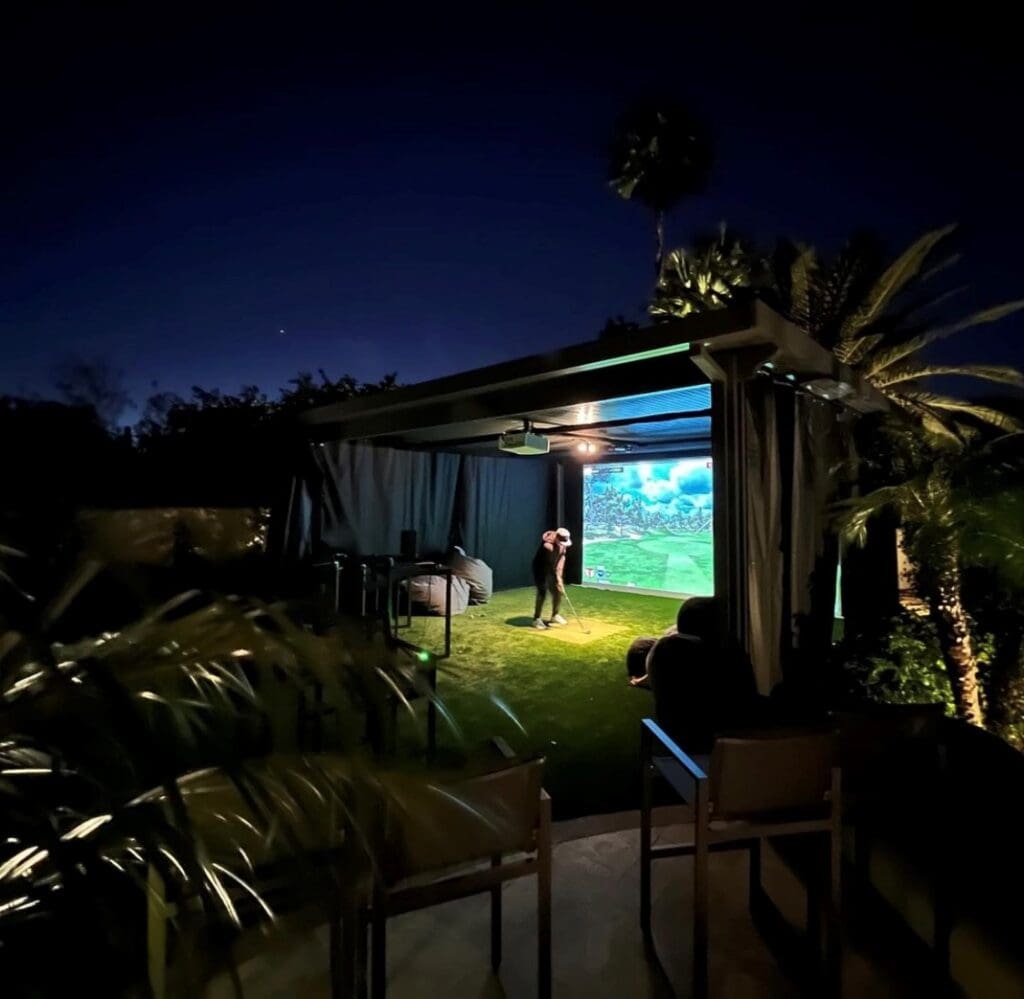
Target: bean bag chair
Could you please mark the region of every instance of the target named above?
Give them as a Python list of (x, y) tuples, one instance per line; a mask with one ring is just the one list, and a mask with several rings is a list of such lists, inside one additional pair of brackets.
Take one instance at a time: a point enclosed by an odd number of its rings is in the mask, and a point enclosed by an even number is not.
[[(447, 579), (440, 575), (425, 575), (410, 578), (407, 583), (410, 597), (413, 603), (428, 613), (445, 616), (448, 609), (446, 604), (447, 590)], [(453, 573), (451, 581), (451, 616), (464, 613), (468, 607), (470, 596), (469, 584), (462, 578)]]
[(708, 754), (717, 731), (762, 723), (764, 708), (757, 695), (752, 668), (745, 655), (706, 641), (691, 634), (678, 633), (660, 638), (648, 654), (647, 665), (655, 701), (655, 715), (658, 722), (687, 752)]
[(659, 639), (652, 637), (638, 637), (632, 641), (627, 652), (626, 661), (627, 673), (630, 678), (643, 677), (647, 672), (647, 664), (648, 656)]
[(450, 564), (454, 576), (463, 580), (468, 584), (470, 601), (475, 604), (484, 604), (488, 602), (493, 592), (493, 572), (490, 566), (482, 560), (468, 556), (460, 549), (456, 549), (451, 559)]

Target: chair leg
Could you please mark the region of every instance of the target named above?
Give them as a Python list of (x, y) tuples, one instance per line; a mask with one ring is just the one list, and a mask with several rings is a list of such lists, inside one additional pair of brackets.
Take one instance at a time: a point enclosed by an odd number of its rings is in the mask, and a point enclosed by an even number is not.
[[(498, 972), (502, 959), (502, 886), (498, 884), (490, 890), (491, 902), (491, 966), (494, 973)], [(492, 868), (500, 867), (501, 863), (501, 855), (494, 855), (492, 859)]]
[(342, 940), (341, 913), (337, 909), (331, 913), (330, 926), (329, 955), (330, 990), (331, 999), (343, 999), (344, 993), (342, 962), (343, 945)]
[(705, 999), (708, 993), (708, 888), (709, 866), (708, 829), (708, 809), (706, 781), (699, 781), (697, 788), (694, 829), (693, 957), (693, 994), (696, 999)]
[(820, 970), (822, 955), (822, 910), (823, 900), (820, 886), (812, 873), (808, 880), (806, 888), (806, 942), (809, 961), (816, 971)]
[(551, 829), (550, 799), (545, 795), (541, 802), (541, 812), (537, 854), (538, 868), (537, 880), (538, 888), (538, 993), (539, 999), (551, 999), (552, 988), (551, 933), (551, 889), (552, 885), (551, 858)]
[(375, 893), (371, 917), (371, 994), (374, 999), (384, 999), (386, 992), (386, 912), (382, 895)]
[(762, 840), (757, 838), (748, 850), (748, 906), (752, 915), (761, 900), (763, 891), (762, 874)]
[(368, 961), (369, 913), (365, 908), (361, 908), (358, 917), (356, 947), (356, 967), (355, 990), (357, 999), (367, 999), (368, 985)]
[(652, 845), (652, 776), (650, 763), (644, 757), (643, 764), (640, 827), (641, 840), (640, 847), (640, 926), (644, 938), (649, 941), (651, 937), (651, 873), (652, 859), (651, 855)]
[(829, 994), (839, 997), (842, 986), (841, 895), (842, 853), (842, 828), (838, 808), (833, 811), (833, 826), (830, 834), (829, 853), (829, 865), (828, 900), (826, 916), (825, 969)]

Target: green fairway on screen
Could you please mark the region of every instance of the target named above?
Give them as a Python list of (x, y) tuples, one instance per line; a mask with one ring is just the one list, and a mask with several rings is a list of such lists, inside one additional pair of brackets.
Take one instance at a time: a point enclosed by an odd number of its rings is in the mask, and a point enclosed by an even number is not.
[(584, 467), (583, 510), (583, 585), (633, 588), (688, 595), (713, 595), (712, 462), (707, 456), (654, 462), (637, 461), (595, 464)]

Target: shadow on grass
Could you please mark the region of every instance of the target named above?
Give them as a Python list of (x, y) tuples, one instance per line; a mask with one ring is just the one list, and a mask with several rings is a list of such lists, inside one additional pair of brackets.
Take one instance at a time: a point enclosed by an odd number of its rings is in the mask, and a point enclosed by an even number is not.
[(505, 619), (505, 624), (519, 628), (532, 628), (534, 619), (528, 616), (513, 616)]

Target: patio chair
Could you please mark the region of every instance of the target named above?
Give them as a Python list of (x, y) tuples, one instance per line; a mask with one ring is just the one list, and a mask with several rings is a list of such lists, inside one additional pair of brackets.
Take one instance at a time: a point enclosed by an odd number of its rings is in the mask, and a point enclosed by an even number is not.
[[(202, 840), (205, 862), (220, 875), (225, 910), (230, 906), (232, 918), (217, 909), (206, 911), (191, 880), (166, 877), (177, 864), (150, 862), (147, 873), (147, 956), (150, 990), (155, 999), (204, 987), (219, 975), (228, 974), (239, 990), (238, 971), (245, 961), (329, 923), (331, 996), (343, 999), (360, 994), (365, 976), (365, 933), (359, 933), (371, 887), (370, 870), (344, 816), (353, 807), (342, 787), (350, 771), (349, 760), (330, 754), (268, 757), (259, 767), (260, 793), (249, 799), (226, 774), (217, 770), (196, 771), (178, 782), (193, 829)], [(268, 823), (253, 802), (264, 795), (273, 800), (274, 819)], [(166, 797), (161, 791), (152, 800), (166, 804)]]
[(425, 785), (421, 782), (389, 784), (384, 856), (379, 867), (371, 904), (371, 985), (373, 999), (382, 999), (386, 991), (386, 924), (390, 917), (478, 894), (491, 894), (491, 968), (497, 973), (502, 960), (502, 886), (506, 881), (533, 875), (537, 876), (538, 930), (538, 995), (544, 999), (551, 996), (551, 800), (541, 786), (544, 759), (531, 759), (476, 776), (443, 784)]
[[(710, 852), (739, 849), (749, 852), (751, 905), (763, 892), (760, 877), (761, 845), (766, 838), (818, 835), (827, 841), (826, 944), (826, 970), (828, 986), (837, 993), (839, 985), (839, 916), (841, 848), (840, 781), (835, 733), (787, 729), (716, 737), (710, 756), (697, 761), (687, 755), (655, 721), (644, 718), (641, 729), (643, 792), (641, 812), (641, 928), (646, 941), (653, 947), (651, 927), (651, 865), (655, 859), (694, 855), (693, 936), (693, 995), (706, 996), (708, 985), (708, 885)], [(676, 794), (694, 807), (694, 842), (655, 847), (652, 843), (653, 780), (657, 776), (665, 779)]]

